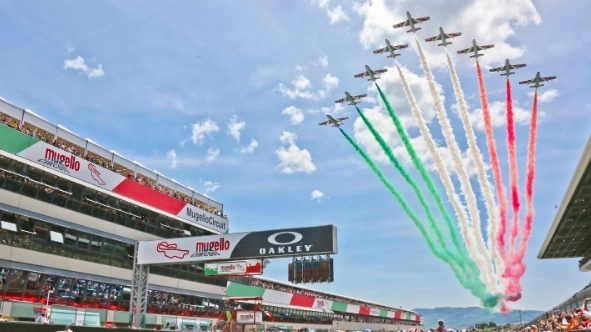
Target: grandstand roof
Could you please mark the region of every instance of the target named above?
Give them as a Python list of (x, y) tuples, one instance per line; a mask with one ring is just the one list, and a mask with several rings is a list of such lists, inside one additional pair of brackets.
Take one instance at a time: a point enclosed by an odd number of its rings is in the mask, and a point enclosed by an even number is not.
[(538, 258), (542, 259), (551, 258), (565, 258), (584, 257), (580, 262), (580, 271), (591, 271), (591, 220), (591, 136), (588, 141), (564, 196), (561, 203), (558, 207), (557, 213), (548, 233), (538, 254)]

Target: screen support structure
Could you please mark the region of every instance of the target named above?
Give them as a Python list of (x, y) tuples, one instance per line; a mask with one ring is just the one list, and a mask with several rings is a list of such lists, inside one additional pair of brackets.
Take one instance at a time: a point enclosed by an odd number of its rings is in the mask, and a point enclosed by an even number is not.
[(148, 290), (149, 265), (137, 264), (138, 252), (138, 246), (136, 242), (134, 251), (133, 266), (131, 288), (130, 307), (130, 311), (132, 314), (132, 326), (136, 328), (140, 328), (140, 323), (143, 317), (144, 321), (147, 308)]

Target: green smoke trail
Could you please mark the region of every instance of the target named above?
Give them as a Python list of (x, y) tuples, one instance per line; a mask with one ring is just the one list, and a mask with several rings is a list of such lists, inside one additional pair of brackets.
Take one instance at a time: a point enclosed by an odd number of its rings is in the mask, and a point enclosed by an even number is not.
[[(422, 236), (426, 239), (429, 249), (439, 258), (449, 264), (449, 256), (438, 248), (436, 244), (431, 240), (427, 229), (402, 195), (384, 175), (373, 162), (366, 152), (362, 150), (360, 146), (340, 128), (338, 128), (347, 140), (362, 157), (372, 170), (395, 198), (401, 206), (404, 211), (410, 218), (419, 230)], [(462, 280), (462, 278), (460, 278), (461, 272), (455, 264), (450, 264), (451, 267), (457, 279)]]
[(486, 286), (476, 277), (479, 275), (477, 266), (467, 253), (467, 249), (463, 244), (459, 235), (458, 231), (454, 226), (452, 219), (444, 205), (442, 195), (436, 187), (431, 177), (427, 171), (423, 163), (418, 156), (410, 141), (409, 137), (400, 120), (395, 113), (387, 98), (377, 83), (376, 87), (383, 102), (410, 157), (414, 166), (418, 171), (435, 201), (438, 209), (445, 221), (446, 226), (449, 230), (454, 244), (461, 255), (459, 264), (465, 268), (469, 269), (470, 281), (459, 281), (474, 292), (476, 291), (475, 295), (485, 301), (496, 304), (496, 300), (494, 301), (486, 300), (491, 297), (495, 298), (489, 294), (486, 294)]
[(396, 115), (387, 98), (377, 83), (375, 85), (384, 104), (409, 155), (415, 168), (417, 169), (429, 192), (434, 199), (437, 207), (445, 222), (446, 227), (449, 229), (453, 243), (459, 252), (463, 256), (459, 264), (467, 268), (471, 269), (473, 273), (478, 271), (476, 266), (468, 256), (467, 250), (464, 245), (457, 230), (454, 226), (452, 219), (443, 202), (443, 199), (440, 192), (436, 187), (431, 177), (427, 171), (423, 163), (418, 156), (410, 141), (409, 137), (400, 120)]

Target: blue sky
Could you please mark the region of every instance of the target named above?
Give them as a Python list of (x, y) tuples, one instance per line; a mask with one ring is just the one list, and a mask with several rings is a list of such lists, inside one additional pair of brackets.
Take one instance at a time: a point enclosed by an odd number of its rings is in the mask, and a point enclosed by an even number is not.
[[(583, 287), (591, 278), (577, 270), (577, 260), (536, 260), (536, 256), (591, 130), (587, 51), (590, 41), (585, 14), (591, 5), (583, 0), (571, 1), (567, 7), (553, 1), (507, 0), (479, 6), (475, 1), (353, 1), (322, 0), (290, 2), (264, 1), (237, 2), (141, 1), (56, 1), (52, 2), (10, 1), (0, 2), (0, 40), (4, 41), (0, 59), (0, 95), (21, 107), (30, 109), (50, 120), (223, 202), (233, 232), (329, 224), (338, 226), (339, 254), (335, 256), (335, 282), (310, 287), (404, 308), (478, 305), (478, 301), (460, 286), (448, 267), (431, 254), (419, 233), (388, 192), (336, 129), (317, 126), (327, 113), (350, 117), (343, 128), (365, 147), (409, 200), (413, 197), (379, 151), (353, 110), (333, 104), (346, 91), (370, 95), (360, 105), (401, 157), (400, 143), (377, 100), (375, 90), (367, 81), (352, 78), (366, 65), (391, 69), (379, 82), (415, 139), (420, 135), (409, 117), (410, 112), (391, 59), (371, 54), (387, 38), (394, 43), (412, 42), (413, 35), (392, 28), (408, 10), (416, 16), (431, 15), (418, 35), (422, 39), (435, 34), (440, 25), (448, 32), (463, 31), (450, 47), (471, 111), (477, 112), (480, 105), (473, 61), (454, 52), (469, 45), (472, 38), (496, 46), (481, 59), (484, 66), (498, 65), (506, 58), (529, 65), (513, 76), (520, 170), (524, 171), (531, 91), (515, 82), (533, 77), (539, 69), (543, 75), (558, 75), (558, 79), (547, 84), (540, 106), (534, 229), (527, 252), (523, 299), (511, 307), (522, 309), (547, 309)], [(466, 148), (442, 49), (423, 43), (462, 149)], [(413, 44), (397, 59), (405, 71), (425, 116), (431, 120), (430, 128), (437, 133), (432, 104)], [(497, 124), (503, 125), (504, 78), (485, 72), (485, 82)], [(272, 261), (264, 276), (286, 281), (287, 259)], [(502, 162), (506, 160), (504, 126), (494, 128)], [(477, 116), (472, 117), (482, 152), (487, 152)]]

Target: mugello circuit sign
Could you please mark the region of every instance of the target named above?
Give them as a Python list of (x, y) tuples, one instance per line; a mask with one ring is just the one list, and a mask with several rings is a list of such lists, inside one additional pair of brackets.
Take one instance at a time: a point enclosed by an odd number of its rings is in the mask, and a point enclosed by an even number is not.
[(251, 260), (246, 260), (226, 262), (206, 263), (204, 267), (204, 275), (207, 276), (232, 275), (261, 275), (263, 272), (263, 264), (261, 259), (255, 259)]
[(336, 227), (332, 225), (321, 226), (262, 231), (245, 233), (227, 234), (177, 238), (149, 241), (140, 241), (138, 247), (138, 264), (164, 264), (206, 261), (220, 261), (263, 258), (326, 254), (337, 254), (337, 244)]

